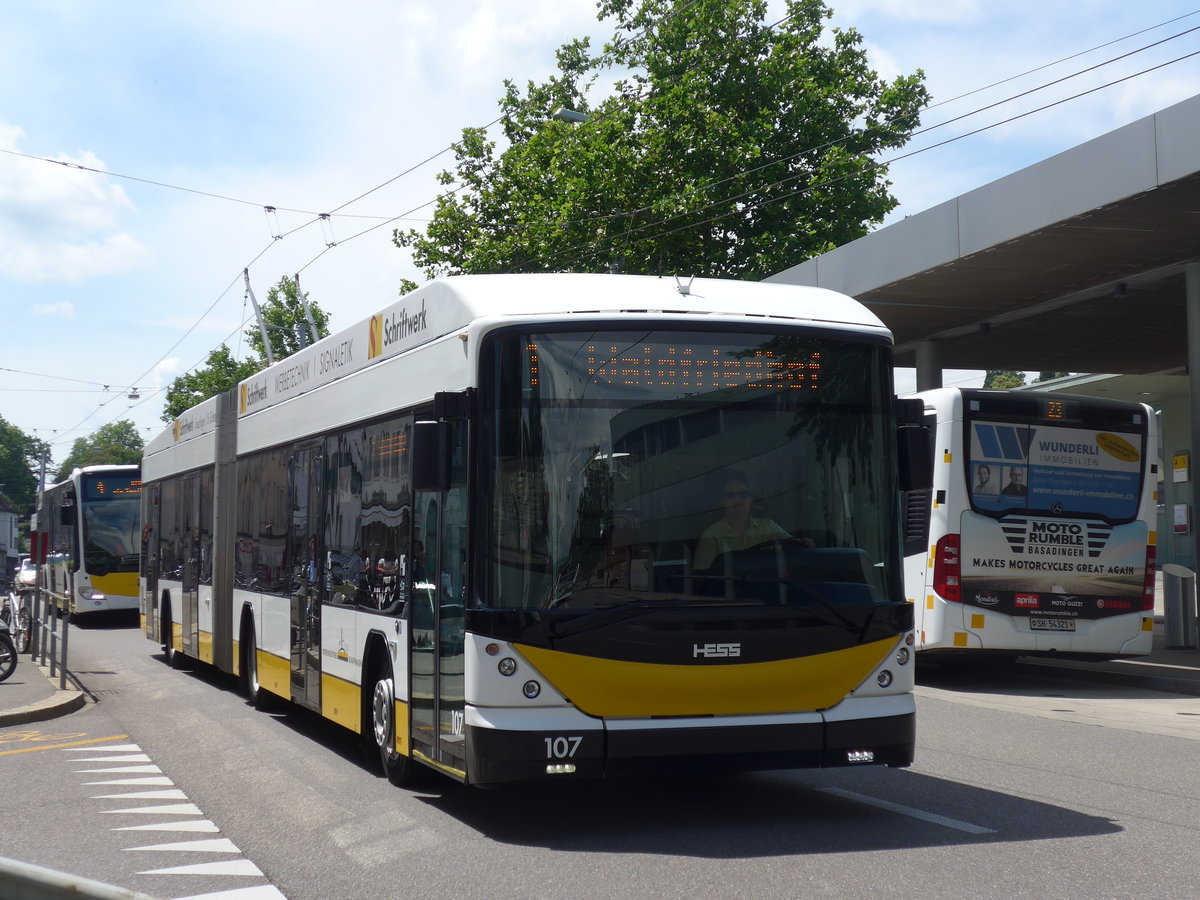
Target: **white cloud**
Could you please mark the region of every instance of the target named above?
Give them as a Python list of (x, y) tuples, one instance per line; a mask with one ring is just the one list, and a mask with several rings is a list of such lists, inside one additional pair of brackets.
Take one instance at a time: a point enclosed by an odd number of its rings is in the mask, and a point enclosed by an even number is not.
[(34, 315), (71, 319), (75, 318), (75, 312), (74, 303), (63, 301), (55, 303), (43, 303), (37, 304), (31, 309)]
[(870, 14), (879, 14), (900, 20), (930, 23), (968, 25), (979, 21), (984, 17), (976, 0), (909, 0), (837, 0), (836, 12), (852, 21)]
[[(6, 154), (0, 170), (0, 273), (28, 282), (81, 280), (96, 275), (127, 271), (144, 263), (149, 251), (134, 237), (120, 230), (120, 217), (132, 210), (132, 204), (122, 188), (104, 176), (77, 168), (103, 169), (105, 164), (92, 153), (85, 152), (74, 155), (60, 154), (54, 162)], [(0, 122), (0, 148), (17, 151), (25, 132), (20, 127)]]

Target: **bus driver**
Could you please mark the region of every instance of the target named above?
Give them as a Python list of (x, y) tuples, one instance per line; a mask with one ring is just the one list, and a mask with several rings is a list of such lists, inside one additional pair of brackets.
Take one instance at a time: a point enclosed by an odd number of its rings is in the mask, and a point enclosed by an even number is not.
[(751, 507), (754, 498), (745, 474), (737, 470), (730, 470), (723, 473), (718, 482), (722, 485), (719, 498), (723, 513), (723, 517), (705, 530), (698, 543), (694, 561), (694, 569), (701, 570), (709, 568), (720, 554), (746, 549), (773, 540), (788, 539), (792, 536), (770, 518), (756, 518), (751, 515)]

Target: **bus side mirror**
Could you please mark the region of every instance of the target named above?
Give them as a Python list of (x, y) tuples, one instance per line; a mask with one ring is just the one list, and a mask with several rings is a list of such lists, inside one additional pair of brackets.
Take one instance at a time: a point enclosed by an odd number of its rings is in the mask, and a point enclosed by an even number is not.
[(412, 442), (412, 481), (414, 490), (441, 492), (449, 490), (451, 481), (450, 450), (451, 427), (449, 422), (439, 421), (419, 421), (414, 423)]
[(917, 399), (896, 399), (899, 478), (899, 489), (906, 492), (932, 489), (933, 481), (933, 454), (930, 431), (924, 421), (924, 402)]

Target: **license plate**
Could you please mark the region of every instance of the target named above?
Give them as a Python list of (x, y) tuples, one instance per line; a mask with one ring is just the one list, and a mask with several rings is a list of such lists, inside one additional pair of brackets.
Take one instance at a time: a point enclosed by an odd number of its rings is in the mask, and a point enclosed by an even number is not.
[(1029, 621), (1032, 630), (1049, 631), (1075, 631), (1075, 622), (1073, 619), (1061, 618), (1039, 618), (1031, 617)]

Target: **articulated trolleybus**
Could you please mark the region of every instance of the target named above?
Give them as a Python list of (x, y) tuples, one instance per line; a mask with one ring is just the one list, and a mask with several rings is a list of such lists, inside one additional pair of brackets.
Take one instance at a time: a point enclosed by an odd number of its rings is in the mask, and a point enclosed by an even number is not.
[(914, 745), (912, 606), (903, 597), (899, 491), (909, 475), (929, 477), (928, 442), (918, 405), (892, 396), (891, 335), (854, 300), (825, 290), (750, 283), (595, 275), (460, 276), (434, 281), (352, 328), (320, 341), (187, 412), (145, 449), (143, 627), (171, 662), (184, 655), (236, 674), (256, 704), (286, 698), (358, 733), (397, 784), (428, 766), (470, 785), (669, 770), (911, 764)]
[(1093, 658), (1145, 655), (1151, 651), (1156, 551), (1157, 447), (1153, 413), (1145, 404), (1059, 394), (945, 388), (918, 393), (930, 421), (936, 462), (932, 490), (910, 494), (906, 581), (910, 597), (917, 598), (917, 648), (945, 661), (983, 656), (1048, 655)]
[(64, 481), (48, 487), (41, 494), (37, 515), (38, 530), (47, 533), (47, 557), (42, 569), (42, 585), (59, 595), (71, 598), (72, 611), (76, 614), (109, 610), (132, 610), (139, 609), (140, 465), (98, 465), (75, 468)]

